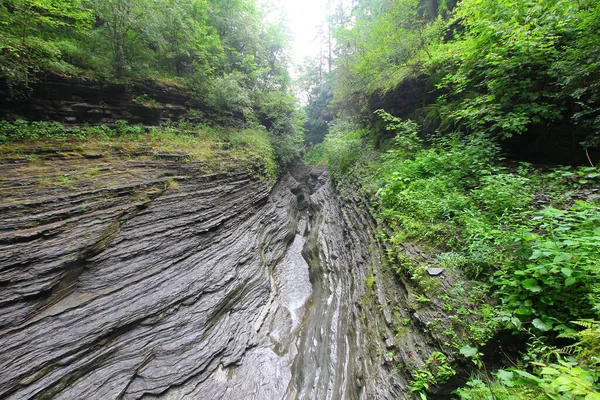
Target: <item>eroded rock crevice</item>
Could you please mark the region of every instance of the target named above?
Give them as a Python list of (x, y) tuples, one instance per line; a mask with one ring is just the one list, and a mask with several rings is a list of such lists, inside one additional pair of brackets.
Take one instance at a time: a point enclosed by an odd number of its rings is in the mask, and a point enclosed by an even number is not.
[[(430, 316), (395, 309), (393, 303), (408, 307), (406, 289), (397, 284), (384, 285), (385, 255), (375, 237), (376, 225), (359, 198), (341, 200), (324, 169), (294, 168), (273, 186), (246, 173), (204, 175), (201, 165), (169, 159), (140, 158), (134, 159), (43, 159), (32, 162), (6, 162), (1, 166), (0, 295), (0, 397), (10, 399), (39, 398), (139, 399), (143, 398), (192, 399), (357, 399), (410, 397), (410, 371), (404, 372), (386, 362), (386, 351), (399, 348), (395, 360), (419, 366), (436, 345), (435, 337), (421, 331), (416, 319)], [(94, 178), (65, 185), (47, 181), (47, 170), (92, 169)], [(406, 337), (399, 338), (394, 332), (394, 313), (400, 312), (413, 322)], [(365, 284), (370, 274), (383, 278), (373, 289)]]

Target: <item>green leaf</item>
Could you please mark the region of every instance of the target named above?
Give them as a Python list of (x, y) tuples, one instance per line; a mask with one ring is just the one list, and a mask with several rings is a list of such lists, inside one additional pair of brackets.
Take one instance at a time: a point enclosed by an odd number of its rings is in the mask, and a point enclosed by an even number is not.
[(514, 383), (513, 382), (513, 372), (505, 370), (498, 370), (496, 373), (497, 378), (505, 385), (512, 387)]
[(577, 279), (574, 277), (567, 277), (569, 278), (565, 279), (565, 286), (570, 286), (576, 283)]
[(573, 382), (571, 377), (565, 376), (559, 376), (559, 377), (555, 379), (554, 383), (556, 384), (563, 385), (567, 387), (571, 386)]
[[(527, 232), (523, 234), (523, 239), (526, 241), (531, 241), (536, 239), (539, 237), (535, 233)], [(537, 250), (533, 252), (535, 254)], [(533, 258), (533, 255), (532, 256)]]
[(544, 367), (543, 369), (542, 367), (541, 374), (544, 375), (560, 375), (560, 372), (557, 370), (553, 368), (549, 367)]
[(572, 270), (570, 268), (566, 268), (566, 267), (561, 269), (562, 274), (566, 276), (566, 277), (570, 277), (572, 274)]
[(532, 315), (532, 308), (530, 307), (520, 307), (514, 310), (515, 313), (522, 316), (527, 316)]
[(543, 289), (538, 285), (538, 281), (535, 279), (531, 278), (523, 281), (522, 284), (523, 287), (528, 290), (535, 293), (539, 292)]
[(568, 253), (561, 253), (557, 255), (556, 255), (553, 261), (554, 263), (558, 263), (564, 261), (568, 261), (572, 259), (573, 258), (572, 254)]
[(520, 319), (515, 317), (512, 317), (510, 320), (513, 325), (518, 329), (521, 329), (522, 325)]
[(545, 322), (537, 318), (533, 320), (532, 323), (536, 328), (544, 332), (549, 331), (551, 328), (552, 330), (552, 324), (550, 323)]
[(540, 383), (544, 382), (543, 379), (537, 377), (525, 371), (519, 370), (514, 370), (514, 372), (523, 377), (531, 380), (535, 382)]
[(468, 345), (464, 345), (466, 346), (461, 347), (460, 352), (463, 356), (470, 358), (474, 356), (478, 353), (478, 349), (476, 347), (472, 347)]
[(542, 256), (542, 252), (539, 250), (534, 250), (532, 254), (529, 258), (529, 260), (532, 260), (540, 258)]

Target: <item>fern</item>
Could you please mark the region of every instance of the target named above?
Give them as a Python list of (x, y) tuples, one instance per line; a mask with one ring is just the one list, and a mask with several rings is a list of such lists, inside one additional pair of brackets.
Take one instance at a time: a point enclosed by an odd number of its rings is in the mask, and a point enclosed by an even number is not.
[(598, 364), (600, 360), (597, 355), (600, 354), (600, 322), (588, 319), (584, 319), (570, 322), (585, 329), (575, 333), (563, 333), (560, 337), (576, 340), (576, 343), (564, 347), (560, 349), (560, 353), (575, 356), (583, 363), (588, 364)]
[(578, 342), (574, 344), (570, 345), (564, 347), (559, 350), (559, 353), (569, 355), (573, 355), (577, 354), (581, 351), (581, 347)]
[(586, 329), (593, 329), (595, 326), (598, 330), (600, 327), (600, 322), (592, 320), (586, 319), (583, 320), (571, 321), (571, 323), (575, 324), (582, 327)]

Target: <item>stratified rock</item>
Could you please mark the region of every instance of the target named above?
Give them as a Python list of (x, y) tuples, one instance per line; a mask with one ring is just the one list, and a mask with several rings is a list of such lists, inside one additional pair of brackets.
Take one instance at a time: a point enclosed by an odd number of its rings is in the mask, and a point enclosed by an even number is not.
[[(134, 399), (149, 398), (182, 399), (392, 399), (410, 396), (411, 370), (421, 367), (443, 337), (425, 328), (440, 317), (435, 300), (429, 308), (413, 312), (407, 283), (386, 278), (385, 253), (374, 239), (377, 226), (358, 198), (340, 200), (324, 169), (311, 172), (301, 166), (284, 175), (274, 187), (248, 173), (203, 174), (204, 165), (175, 157), (157, 158), (142, 151), (138, 156), (116, 156), (110, 152), (100, 158), (88, 157), (66, 147), (59, 152), (39, 150), (29, 159), (0, 160), (0, 399), (54, 398), (61, 399)], [(441, 280), (439, 291), (447, 291), (453, 277)], [(367, 274), (378, 277), (375, 285), (367, 290)], [(395, 367), (399, 364), (406, 367), (401, 374)], [(405, 332), (399, 332), (399, 318)]]
[[(131, 163), (109, 169), (95, 177), (98, 187), (81, 189), (49, 187), (45, 192), (33, 170), (49, 171), (41, 166), (28, 165), (4, 168), (1, 185), (0, 240), (0, 310), (2, 330), (0, 334), (0, 398), (19, 399), (43, 396), (70, 399), (140, 398), (147, 395), (166, 394), (171, 387), (186, 388), (186, 382), (204, 382), (217, 379), (219, 369), (240, 363), (245, 352), (257, 344), (258, 323), (271, 295), (271, 271), (282, 257), (296, 230), (295, 219), (290, 218), (296, 199), (287, 185), (296, 181), (282, 182), (271, 194), (265, 183), (246, 174), (202, 176), (191, 163), (161, 162)], [(30, 184), (20, 191), (10, 190), (17, 182)], [(169, 189), (168, 181), (177, 181), (177, 189)]]
[[(80, 78), (70, 77), (48, 72), (32, 83), (30, 96), (11, 98), (8, 84), (0, 78), (0, 119), (15, 120), (17, 119), (55, 121), (71, 125), (96, 124), (114, 124), (121, 119), (130, 123), (155, 126), (167, 121), (177, 121), (186, 117), (190, 106), (190, 97), (183, 88), (173, 84), (161, 83), (149, 80), (133, 82), (129, 84), (103, 82)], [(148, 104), (133, 101), (137, 97), (150, 100)]]

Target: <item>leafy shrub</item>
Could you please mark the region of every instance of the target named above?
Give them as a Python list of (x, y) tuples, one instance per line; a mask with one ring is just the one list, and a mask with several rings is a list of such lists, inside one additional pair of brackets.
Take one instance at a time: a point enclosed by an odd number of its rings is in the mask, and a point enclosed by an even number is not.
[(576, 23), (572, 2), (561, 1), (513, 0), (467, 0), (461, 2), (456, 10), (456, 18), (465, 28), (465, 36), (460, 40), (445, 47), (448, 57), (443, 64), (457, 67), (440, 81), (439, 88), (449, 91), (440, 100), (445, 106), (446, 118), (469, 132), (493, 134), (498, 137), (508, 137), (525, 132), (531, 124), (544, 124), (561, 119), (566, 111), (566, 102), (557, 87), (557, 82), (551, 67), (564, 55), (560, 48), (566, 39), (570, 25)]
[(307, 164), (314, 166), (318, 166), (326, 164), (326, 157), (325, 152), (326, 150), (323, 143), (319, 143), (309, 148), (305, 155), (303, 159)]
[(325, 152), (329, 168), (332, 174), (339, 177), (346, 173), (358, 160), (360, 156), (362, 147), (362, 140), (366, 133), (364, 129), (359, 128), (358, 126), (347, 120), (336, 120), (330, 124), (330, 132), (326, 137), (324, 141)]
[(206, 105), (217, 111), (224, 116), (226, 122), (235, 124), (236, 119), (244, 118), (252, 114), (251, 105), (251, 95), (244, 82), (246, 78), (242, 73), (232, 73), (230, 74), (214, 78), (210, 83), (204, 99)]
[(491, 216), (495, 216), (499, 217), (506, 213), (523, 211), (530, 205), (533, 195), (528, 179), (520, 176), (508, 173), (501, 173), (481, 177), (481, 186), (472, 192), (473, 195), (483, 209)]
[[(463, 386), (454, 392), (461, 400), (488, 400), (494, 398), (500, 400), (520, 400), (524, 399), (533, 400), (547, 400), (547, 398), (540, 389), (526, 386), (519, 386), (515, 387), (513, 383), (503, 384), (501, 380), (497, 380), (490, 382), (483, 376), (475, 376), (468, 380)], [(501, 375), (505, 370), (501, 370), (496, 373)]]
[(114, 131), (116, 135), (125, 136), (138, 136), (144, 133), (144, 128), (141, 124), (133, 125), (129, 124), (126, 120), (122, 120), (115, 121)]
[(600, 243), (600, 208), (589, 203), (579, 202), (568, 210), (547, 208), (535, 215), (529, 223), (526, 229), (515, 235), (519, 245), (518, 251), (526, 256), (517, 259), (505, 266), (495, 274), (494, 282), (499, 294), (503, 299), (506, 309), (511, 311), (523, 321), (531, 321), (538, 330), (547, 331), (553, 328), (563, 331), (564, 325), (555, 326), (557, 322), (575, 318), (585, 318), (593, 316), (598, 306), (597, 299), (589, 295), (600, 282), (600, 260), (598, 260), (598, 243)]
[(416, 371), (414, 379), (411, 385), (411, 391), (421, 393), (426, 392), (430, 385), (438, 384), (442, 384), (448, 381), (453, 376), (457, 373), (455, 370), (450, 364), (445, 354), (438, 351), (434, 351), (427, 360), (425, 368), (420, 369)]
[(464, 255), (454, 252), (447, 252), (437, 255), (436, 257), (439, 262), (441, 267), (451, 269), (459, 269), (463, 268), (467, 261)]
[(278, 163), (283, 170), (292, 160), (299, 158), (303, 147), (305, 114), (299, 107), (297, 99), (290, 94), (278, 92), (266, 92), (256, 96), (257, 109), (256, 113), (260, 123), (268, 129)]
[(378, 181), (380, 188), (377, 192), (382, 208), (381, 215), (387, 222), (401, 230), (403, 239), (425, 239), (433, 245), (437, 245), (458, 235), (455, 231), (462, 222), (458, 217), (474, 206), (468, 195), (470, 188), (478, 184), (495, 152), (495, 147), (484, 141), (471, 141), (466, 143), (454, 138), (448, 138), (427, 149), (418, 150), (411, 158), (404, 158), (408, 155), (405, 150), (390, 150), (385, 156), (385, 161), (378, 171)]
[(414, 152), (421, 147), (421, 141), (418, 135), (419, 131), (419, 127), (416, 123), (409, 119), (404, 121), (388, 113), (384, 109), (380, 109), (373, 112), (377, 115), (386, 123), (385, 128), (386, 130), (395, 132), (395, 136), (394, 140), (396, 145), (395, 152), (401, 151), (409, 154)]
[(63, 125), (57, 122), (30, 122), (23, 120), (16, 120), (15, 122), (11, 122), (0, 120), (0, 143), (4, 143), (18, 141), (35, 140), (44, 137), (65, 138), (68, 134)]

